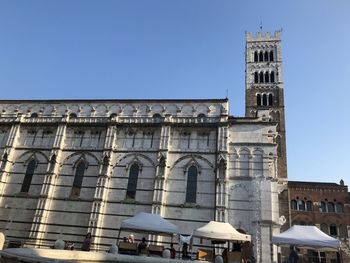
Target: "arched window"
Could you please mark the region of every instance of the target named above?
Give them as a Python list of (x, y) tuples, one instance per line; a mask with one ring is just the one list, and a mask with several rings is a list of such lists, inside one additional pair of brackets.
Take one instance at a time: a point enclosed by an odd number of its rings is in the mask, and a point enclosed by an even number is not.
[(78, 197), (80, 194), (81, 189), (83, 180), (83, 178), (86, 166), (84, 162), (82, 161), (81, 161), (77, 164), (76, 169), (73, 184), (71, 192), (71, 197)]
[(341, 213), (345, 211), (344, 210), (343, 204), (338, 202), (337, 204), (336, 202), (336, 211), (337, 213)]
[(276, 82), (275, 81), (274, 71), (271, 71), (270, 76), (270, 82), (272, 83)]
[(269, 61), (269, 56), (268, 51), (265, 51), (264, 56), (264, 61)]
[(254, 62), (258, 62), (258, 53), (256, 50), (254, 53)]
[(259, 54), (259, 62), (262, 62), (263, 60), (263, 54), (262, 50)]
[(262, 72), (260, 72), (259, 79), (260, 83), (264, 83), (264, 73)]
[(35, 112), (31, 114), (31, 117), (34, 118), (38, 117), (38, 113), (35, 113)]
[(273, 105), (273, 96), (274, 95), (270, 94), (268, 96), (268, 105), (271, 106)]
[(265, 74), (265, 83), (269, 83), (269, 74), (267, 71)]
[(274, 52), (272, 51), (270, 51), (270, 61), (274, 61)]
[(307, 201), (306, 204), (306, 210), (309, 211), (313, 211), (313, 205), (312, 201)]
[(262, 103), (263, 106), (267, 106), (267, 95), (265, 94), (263, 94), (263, 98)]
[(305, 202), (303, 200), (299, 200), (298, 203), (298, 210), (301, 211), (305, 211)]
[(259, 81), (259, 77), (258, 72), (255, 72), (254, 75), (254, 83), (258, 83)]
[(297, 210), (297, 201), (295, 200), (291, 200), (291, 209), (293, 210)]
[(186, 197), (186, 203), (196, 203), (197, 184), (197, 182), (198, 172), (197, 167), (192, 165), (188, 170), (187, 177)]
[(324, 203), (323, 201), (319, 203), (319, 211), (322, 212), (326, 212), (326, 206), (325, 201)]
[(72, 113), (68, 116), (71, 118), (77, 118), (77, 114), (76, 113)]
[(33, 159), (33, 160), (30, 161), (27, 167), (24, 179), (22, 185), (21, 190), (19, 191), (26, 193), (28, 192), (31, 184), (32, 179), (35, 169), (37, 165), (37, 161)]
[(53, 155), (52, 156), (50, 160), (49, 172), (52, 172), (54, 169), (56, 162), (56, 155), (55, 154)]
[(139, 169), (139, 165), (135, 163), (130, 167), (128, 184), (127, 186), (127, 190), (126, 197), (131, 199), (135, 199), (136, 194), (138, 177), (140, 168)]
[(206, 118), (206, 115), (204, 113), (200, 113), (200, 115), (199, 113), (197, 117), (200, 118)]
[(259, 94), (257, 94), (257, 106), (261, 106), (261, 95)]
[(335, 212), (335, 207), (333, 203), (332, 202), (328, 202), (330, 203), (327, 203), (327, 212), (331, 213)]
[(338, 236), (338, 230), (336, 225), (335, 224), (331, 224), (329, 227), (329, 235), (334, 236)]

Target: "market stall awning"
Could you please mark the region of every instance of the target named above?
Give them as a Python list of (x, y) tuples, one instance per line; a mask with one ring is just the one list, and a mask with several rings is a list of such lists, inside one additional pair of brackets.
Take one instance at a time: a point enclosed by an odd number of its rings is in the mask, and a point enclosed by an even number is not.
[(200, 237), (207, 239), (214, 240), (236, 241), (251, 241), (251, 236), (246, 234), (243, 234), (237, 231), (231, 224), (227, 223), (214, 221), (210, 221), (209, 223), (202, 227), (197, 229), (193, 231), (193, 236)]
[(326, 248), (339, 249), (341, 245), (340, 241), (326, 234), (319, 229), (315, 226), (294, 225), (289, 229), (282, 233), (272, 237), (272, 243), (279, 245), (295, 245), (301, 247), (306, 247), (318, 249)]
[(136, 232), (144, 232), (160, 234), (165, 234), (170, 235), (178, 233), (178, 227), (175, 225), (169, 222), (157, 214), (153, 214), (141, 212), (133, 217), (122, 221), (120, 229), (123, 230), (132, 230)]

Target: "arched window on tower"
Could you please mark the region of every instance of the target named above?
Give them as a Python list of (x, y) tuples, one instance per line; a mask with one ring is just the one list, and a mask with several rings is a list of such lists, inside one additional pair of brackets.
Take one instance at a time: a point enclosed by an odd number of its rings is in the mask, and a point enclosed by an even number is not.
[(262, 50), (259, 54), (259, 62), (263, 62), (263, 53)]
[(274, 61), (274, 52), (272, 51), (270, 51), (270, 61)]
[(263, 106), (267, 106), (267, 94), (263, 94), (262, 99), (262, 104)]
[(20, 192), (27, 193), (29, 190), (31, 183), (33, 175), (35, 171), (35, 169), (37, 165), (37, 161), (33, 159), (33, 160), (30, 161), (27, 167), (25, 175)]
[(264, 61), (269, 61), (269, 56), (268, 51), (265, 51), (264, 56)]
[(267, 72), (265, 72), (265, 83), (269, 83), (269, 73)]
[(273, 83), (275, 82), (275, 76), (274, 71), (271, 71), (270, 76), (270, 82)]
[(256, 50), (254, 53), (254, 62), (258, 62), (258, 53)]
[(273, 106), (273, 95), (270, 93), (268, 96), (268, 104), (269, 106)]
[(258, 72), (255, 72), (254, 75), (254, 83), (259, 83), (259, 77)]
[(196, 203), (197, 184), (198, 170), (196, 166), (193, 165), (188, 168), (187, 177), (186, 197), (186, 203)]
[(260, 72), (259, 77), (259, 81), (260, 83), (264, 83), (264, 73), (262, 72)]
[(84, 161), (80, 161), (76, 166), (76, 169), (73, 184), (70, 197), (78, 197), (80, 194), (81, 189), (83, 180), (84, 174), (86, 167), (85, 163)]
[(130, 168), (129, 174), (129, 178), (127, 188), (126, 198), (133, 199), (135, 199), (136, 196), (137, 184), (139, 172), (140, 169), (138, 164), (134, 163)]
[(261, 95), (259, 94), (257, 94), (257, 106), (261, 106)]

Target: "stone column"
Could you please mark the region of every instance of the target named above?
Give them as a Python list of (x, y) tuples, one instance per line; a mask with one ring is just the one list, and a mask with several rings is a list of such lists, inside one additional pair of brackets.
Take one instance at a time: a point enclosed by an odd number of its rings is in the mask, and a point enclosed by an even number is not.
[(165, 182), (167, 175), (167, 156), (169, 143), (170, 133), (170, 126), (162, 126), (161, 130), (160, 143), (158, 157), (158, 163), (156, 171), (154, 186), (154, 193), (153, 198), (152, 213), (163, 215), (163, 211), (162, 206), (164, 202), (165, 188)]
[(51, 207), (53, 200), (60, 167), (58, 164), (60, 164), (62, 160), (62, 150), (64, 147), (64, 143), (66, 132), (66, 117), (63, 117), (61, 122), (57, 128), (55, 137), (51, 152), (50, 158), (43, 183), (41, 191), (34, 216), (29, 236), (33, 241), (36, 247), (40, 247), (44, 245), (43, 240), (45, 237), (46, 229)]
[(215, 190), (216, 195), (215, 210), (215, 221), (227, 222), (228, 218), (227, 217), (228, 199), (227, 184), (228, 180), (227, 165), (227, 159), (228, 139), (227, 141), (228, 135), (228, 127), (224, 126), (218, 127), (217, 146), (217, 151), (218, 153), (216, 163), (217, 161), (215, 175), (216, 192)]
[(114, 160), (114, 156), (113, 147), (116, 143), (116, 128), (114, 125), (108, 127), (104, 145), (103, 156), (100, 165), (99, 173), (96, 186), (92, 208), (90, 215), (89, 226), (88, 230), (92, 235), (92, 243), (91, 250), (100, 250), (101, 236), (102, 228), (104, 224), (104, 216), (108, 199), (108, 190), (110, 183), (110, 179), (112, 175), (113, 171), (113, 166), (111, 165), (111, 161)]

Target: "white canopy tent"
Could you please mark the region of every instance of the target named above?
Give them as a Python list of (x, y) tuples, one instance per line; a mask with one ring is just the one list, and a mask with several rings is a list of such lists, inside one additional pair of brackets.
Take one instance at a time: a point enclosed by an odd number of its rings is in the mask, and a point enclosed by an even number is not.
[(294, 225), (289, 229), (282, 233), (272, 237), (272, 243), (282, 246), (289, 245), (295, 245), (300, 247), (313, 248), (319, 250), (327, 249), (330, 250), (339, 250), (341, 246), (341, 242), (339, 240), (332, 237), (326, 234), (319, 229), (315, 226)]
[(199, 237), (211, 240), (233, 241), (251, 241), (251, 236), (246, 234), (243, 234), (237, 231), (231, 224), (227, 223), (214, 221), (210, 221), (209, 223), (202, 227), (197, 229), (193, 231), (193, 236), (198, 237)]
[(131, 230), (137, 232), (146, 232), (152, 234), (165, 235), (169, 235), (171, 236), (178, 233), (178, 227), (175, 225), (169, 222), (157, 214), (153, 214), (141, 212), (133, 217), (122, 221), (118, 237), (119, 239), (120, 231), (125, 229), (126, 231)]

